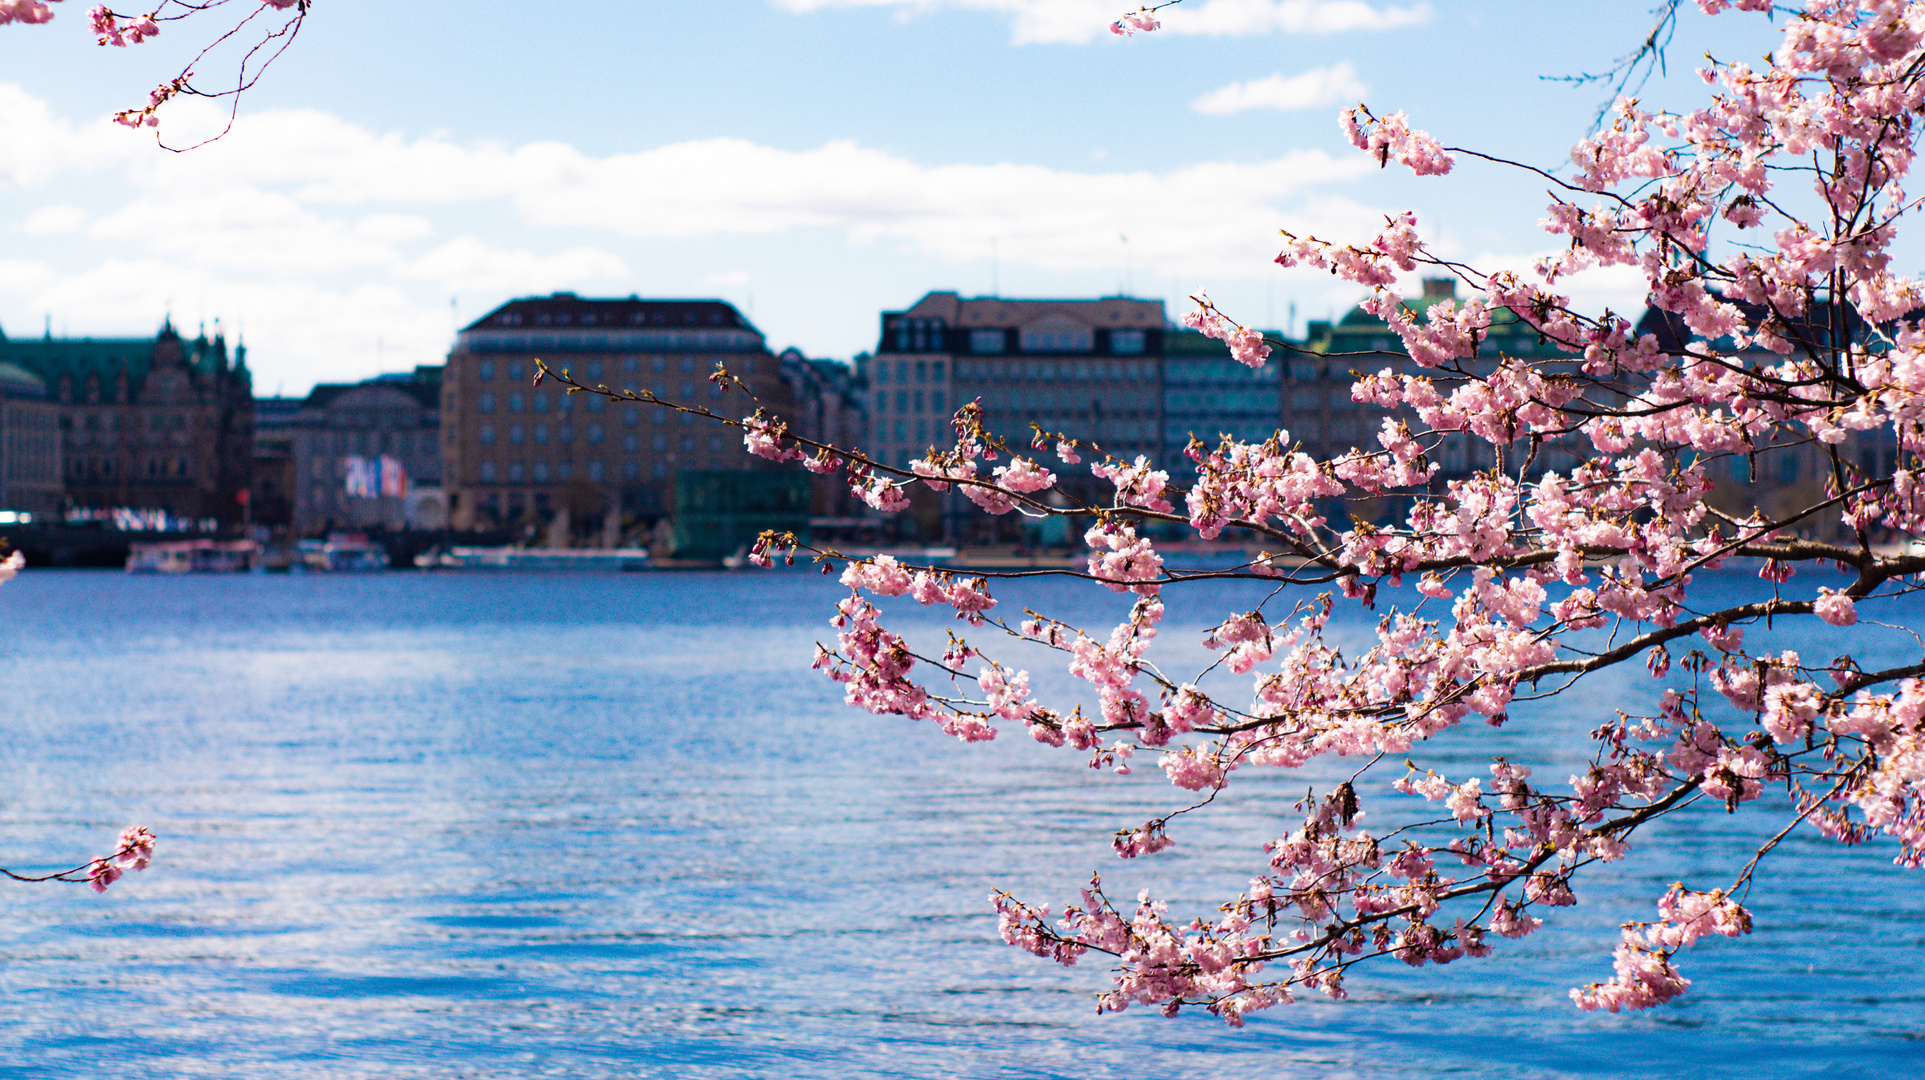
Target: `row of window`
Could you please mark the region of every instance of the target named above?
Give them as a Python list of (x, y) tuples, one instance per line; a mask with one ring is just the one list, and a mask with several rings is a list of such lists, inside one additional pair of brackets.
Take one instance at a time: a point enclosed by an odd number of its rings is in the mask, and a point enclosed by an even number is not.
[[(156, 481), (175, 481), (188, 479), (192, 474), (189, 458), (149, 457), (135, 467), (132, 478)], [(68, 477), (73, 481), (114, 481), (117, 477), (116, 458), (98, 458), (72, 459), (67, 464)]]
[(331, 448), (335, 454), (377, 452), (430, 455), (438, 452), (437, 440), (438, 432), (431, 430), (384, 432), (363, 431), (319, 433), (304, 436), (305, 445), (313, 452), (324, 452)]
[[(754, 359), (746, 356), (729, 358), (698, 356), (684, 353), (673, 364), (668, 357), (657, 355), (646, 358), (635, 356), (623, 357), (619, 363), (619, 371), (626, 376), (641, 373), (644, 368), (655, 374), (667, 373), (673, 365), (686, 374), (711, 372), (718, 361), (727, 363), (732, 373), (745, 376), (753, 371)], [(532, 362), (516, 359), (498, 362), (492, 359), (481, 359), (475, 366), (478, 381), (494, 381), (500, 373), (510, 382), (526, 381), (533, 378)], [(611, 368), (601, 359), (591, 359), (583, 365), (566, 365), (574, 376), (592, 384), (606, 378)]]
[(958, 361), (957, 376), (960, 381), (988, 383), (1089, 381), (1096, 380), (1107, 382), (1125, 381), (1147, 383), (1158, 379), (1157, 364), (1152, 361), (1098, 362), (1082, 361), (1026, 361), (1004, 362)]
[[(507, 442), (516, 445), (529, 441), (539, 445), (550, 443), (551, 429), (547, 424), (538, 424), (527, 427), (517, 424), (507, 426)], [(575, 438), (575, 430), (572, 425), (562, 424), (553, 429), (553, 440), (561, 444), (572, 444)], [(591, 444), (600, 444), (605, 436), (605, 430), (600, 423), (589, 423), (583, 432), (586, 441)], [(491, 424), (480, 426), (477, 432), (478, 440), (482, 445), (494, 445), (497, 441), (497, 428)], [(624, 436), (632, 444), (636, 439), (634, 432)]]
[[(532, 411), (538, 413), (553, 411), (564, 414), (574, 411), (575, 403), (571, 396), (560, 393), (551, 394), (543, 391), (536, 391), (532, 393), (515, 392), (506, 396), (506, 411), (513, 413)], [(495, 393), (483, 392), (477, 397), (477, 410), (482, 413), (494, 413), (498, 403)], [(587, 395), (585, 405), (589, 412), (601, 412), (607, 407), (608, 399), (599, 395)]]
[(877, 390), (874, 396), (876, 413), (898, 412), (923, 412), (926, 402), (929, 408), (937, 412), (945, 412), (945, 393), (940, 390), (932, 391), (914, 390), (899, 389), (894, 392), (894, 409), (890, 410), (891, 392), (887, 390)]
[[(570, 459), (551, 462), (543, 458), (528, 462), (514, 459), (500, 464), (489, 458), (478, 463), (477, 476), (481, 483), (565, 483), (577, 476), (576, 463)], [(591, 458), (582, 464), (580, 475), (593, 483), (611, 478), (613, 471), (601, 458)], [(627, 458), (618, 462), (620, 479), (637, 480), (643, 475), (644, 465), (639, 459)], [(663, 458), (649, 460), (646, 467), (650, 478), (659, 479), (666, 476), (669, 466)]]
[(917, 383), (942, 382), (945, 376), (945, 362), (941, 360), (928, 361), (890, 360), (880, 360), (873, 365), (874, 381), (878, 383), (908, 383), (912, 381)]

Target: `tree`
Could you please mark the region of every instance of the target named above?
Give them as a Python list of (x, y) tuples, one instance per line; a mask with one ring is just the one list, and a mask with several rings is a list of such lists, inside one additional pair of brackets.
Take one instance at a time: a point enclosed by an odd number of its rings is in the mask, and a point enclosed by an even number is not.
[[(1373, 445), (1315, 461), (1281, 432), (1266, 442), (1191, 443), (1198, 480), (1184, 491), (1144, 457), (1128, 463), (1039, 428), (1024, 447), (985, 429), (975, 403), (956, 412), (954, 441), (903, 468), (796, 435), (764, 409), (740, 420), (551, 372), (574, 390), (677, 408), (740, 427), (751, 452), (845, 480), (877, 512), (902, 511), (912, 486), (954, 490), (987, 514), (1088, 515), (1086, 581), (1137, 596), (1128, 618), (1105, 634), (1042, 616), (1002, 617), (989, 579), (802, 546), (793, 535), (764, 534), (754, 560), (813, 558), (852, 588), (814, 665), (845, 686), (850, 705), (933, 722), (965, 743), (996, 737), (999, 722), (1123, 772), (1134, 754), (1149, 752), (1192, 802), (1116, 834), (1117, 854), (1142, 858), (1172, 844), (1172, 817), (1208, 803), (1243, 771), (1350, 757), (1355, 774), (1300, 804), (1301, 827), (1268, 846), (1250, 889), (1188, 922), (1149, 897), (1118, 904), (1096, 880), (1061, 913), (999, 892), (993, 898), (1006, 942), (1066, 964), (1097, 952), (1116, 964), (1102, 1008), (1203, 1006), (1231, 1023), (1307, 989), (1342, 998), (1350, 966), (1388, 956), (1416, 966), (1486, 956), (1582, 896), (1585, 868), (1627, 857), (1650, 822), (1700, 803), (1779, 816), (1780, 829), (1724, 882), (1675, 885), (1656, 899), (1656, 918), (1624, 926), (1612, 977), (1571, 992), (1581, 1009), (1643, 1009), (1686, 991), (1675, 954), (1706, 934), (1741, 936), (1751, 925), (1742, 901), (1759, 861), (1800, 826), (1849, 845), (1889, 837), (1907, 867), (1925, 857), (1925, 660), (1874, 671), (1768, 647), (1788, 619), (1852, 626), (1860, 608), (1920, 589), (1925, 559), (1902, 544), (1925, 530), (1925, 336), (1919, 284), (1890, 265), (1925, 98), (1925, 4), (1880, 0), (1809, 0), (1764, 65), (1709, 61), (1710, 103), (1690, 113), (1658, 113), (1624, 97), (1573, 151), (1570, 178), (1536, 170), (1553, 189), (1545, 229), (1566, 248), (1535, 268), (1489, 271), (1433, 255), (1409, 212), (1354, 245), (1287, 235), (1278, 264), (1319, 268), (1368, 290), (1362, 305), (1402, 338), (1398, 355), (1356, 353), (1355, 400), (1391, 411)], [(1474, 721), (1502, 725), (1516, 702), (1574, 698), (1597, 673), (1641, 662), (1661, 681), (1645, 715), (1595, 716), (1585, 772), (1564, 785), (1496, 756), (1485, 776), (1447, 776), (1421, 764), (1428, 739)], [(1164, 671), (1151, 648), (1169, 595), (1199, 580), (1273, 580), (1293, 608), (1230, 613), (1208, 637), (1221, 666), (1254, 682), (1237, 698)], [(1439, 142), (1397, 112), (1379, 116), (1358, 105), (1342, 114), (1349, 140), (1380, 163), (1443, 177), (1465, 156), (1525, 168)], [(1609, 311), (1587, 314), (1556, 290), (1562, 276), (1599, 266), (1635, 266), (1647, 280), (1660, 335)], [(1797, 454), (1823, 465), (1823, 487), (1799, 505), (1737, 505), (1716, 478)], [(1269, 553), (1234, 571), (1183, 572), (1166, 563), (1148, 534), (1178, 525), (1207, 540), (1230, 532), (1259, 539)], [(1043, 643), (1094, 689), (1093, 713), (1035, 699), (1028, 672), (996, 660), (996, 639)], [(921, 652), (886, 627), (875, 597), (953, 606), (969, 635)], [(1693, 574), (1748, 559), (1775, 588), (1772, 600), (1704, 609)], [(1291, 343), (1265, 339), (1201, 297), (1186, 321), (1255, 367)], [(1325, 636), (1336, 603), (1385, 603), (1371, 649), (1348, 657)], [(1422, 270), (1456, 279), (1482, 295), (1419, 306), (1396, 293), (1397, 276)], [(1438, 451), (1450, 439), (1475, 439), (1490, 465), (1461, 479), (1439, 479)], [(1517, 320), (1553, 355), (1530, 360), (1492, 350), (1492, 329)], [(1098, 505), (1078, 502), (1060, 480), (1085, 457), (1114, 494)], [(1794, 574), (1832, 564), (1854, 575), (1844, 588), (1794, 588)], [(1698, 0), (1704, 11), (1772, 14), (1769, 0)], [(1153, 8), (1120, 20), (1117, 33), (1156, 30)], [(1398, 503), (1398, 517), (1372, 519), (1357, 508)], [(1415, 603), (1387, 602), (1403, 581), (1415, 582)]]
[[(1651, 822), (1701, 804), (1776, 816), (1777, 832), (1725, 881), (1665, 890), (1652, 921), (1625, 925), (1611, 978), (1571, 991), (1582, 1009), (1646, 1008), (1688, 989), (1674, 956), (1704, 935), (1742, 936), (1752, 923), (1742, 901), (1758, 863), (1800, 826), (1850, 845), (1886, 837), (1904, 866), (1925, 862), (1925, 660), (1879, 669), (1759, 646), (1792, 620), (1849, 626), (1867, 609), (1920, 589), (1925, 559), (1908, 546), (1925, 527), (1925, 332), (1919, 282), (1890, 268), (1925, 94), (1925, 2), (1807, 0), (1764, 65), (1710, 61), (1711, 101), (1688, 114), (1649, 111), (1627, 97), (1573, 150), (1570, 179), (1533, 169), (1554, 189), (1545, 227), (1566, 249), (1533, 269), (1488, 271), (1434, 255), (1408, 213), (1358, 244), (1287, 235), (1278, 263), (1319, 268), (1368, 290), (1363, 304), (1402, 339), (1396, 356), (1358, 352), (1354, 398), (1392, 412), (1372, 445), (1316, 461), (1281, 432), (1265, 442), (1191, 443), (1198, 480), (1181, 491), (1148, 459), (1126, 462), (1039, 428), (1025, 446), (986, 429), (973, 402), (956, 412), (954, 441), (903, 468), (800, 436), (762, 408), (741, 419), (538, 368), (577, 391), (677, 409), (740, 428), (750, 452), (845, 479), (854, 495), (883, 514), (905, 509), (911, 486), (958, 493), (988, 515), (1087, 516), (1085, 581), (1136, 597), (1128, 618), (1105, 634), (1046, 617), (1000, 616), (989, 579), (805, 547), (791, 534), (763, 534), (753, 560), (812, 558), (851, 588), (815, 661), (855, 706), (933, 723), (966, 743), (996, 737), (999, 722), (1118, 770), (1152, 751), (1187, 805), (1116, 833), (1120, 857), (1148, 857), (1172, 844), (1172, 818), (1207, 804), (1244, 771), (1353, 758), (1354, 774), (1301, 804), (1301, 827), (1266, 847), (1257, 879), (1213, 914), (1183, 923), (1148, 896), (1119, 906), (1096, 879), (1062, 914), (999, 892), (993, 898), (1006, 942), (1067, 964), (1097, 952), (1117, 965), (1102, 1008), (1203, 1006), (1231, 1023), (1307, 989), (1341, 998), (1350, 966), (1390, 956), (1416, 966), (1486, 956), (1583, 896), (1586, 868), (1628, 857)], [(1497, 756), (1484, 776), (1448, 776), (1421, 765), (1429, 739), (1477, 720), (1499, 726), (1518, 702), (1575, 699), (1589, 679), (1641, 661), (1659, 682), (1646, 714), (1596, 717), (1583, 774), (1561, 785)], [(1293, 609), (1229, 613), (1208, 636), (1219, 666), (1253, 681), (1237, 698), (1165, 671), (1151, 651), (1169, 592), (1227, 577), (1274, 582)], [(1444, 177), (1466, 156), (1516, 168), (1357, 106), (1342, 117), (1351, 142), (1383, 164)], [(1576, 307), (1557, 287), (1572, 272), (1610, 265), (1640, 270), (1664, 335)], [(1823, 487), (1801, 504), (1720, 499), (1716, 475), (1800, 455), (1824, 465)], [(1009, 638), (1056, 650), (1096, 696), (1091, 713), (1036, 699), (1027, 673), (992, 655)], [(1165, 562), (1149, 533), (1180, 526), (1200, 537), (1257, 537), (1269, 551), (1234, 571), (1182, 571)], [(874, 597), (950, 606), (968, 627), (937, 653), (885, 628)], [(1767, 601), (1703, 608), (1694, 573), (1752, 559), (1775, 591)], [(1291, 343), (1265, 339), (1201, 297), (1186, 321), (1254, 367)], [(1336, 604), (1385, 605), (1367, 652), (1347, 657), (1326, 635)], [(1478, 297), (1419, 306), (1396, 293), (1397, 277), (1422, 268), (1468, 284)], [(1438, 455), (1451, 439), (1480, 443), (1490, 465), (1458, 480), (1439, 477)], [(1493, 328), (1520, 320), (1553, 355), (1527, 359), (1492, 349)], [(1100, 505), (1079, 501), (1062, 477), (1085, 463), (1113, 492)], [(1844, 588), (1793, 586), (1796, 571), (1832, 565), (1853, 576)], [(1770, 0), (1697, 0), (1704, 11), (1773, 15)], [(1154, 7), (1120, 19), (1118, 33), (1156, 30)], [(10, 0), (1, 16), (45, 14), (44, 3)], [(1419, 596), (1406, 610), (1389, 598), (1408, 579)], [(1626, 72), (1662, 46), (1663, 21)], [(717, 384), (747, 391), (723, 368)]]
[[(219, 139), (232, 129), (241, 95), (254, 86), (268, 66), (292, 45), (309, 10), (310, 0), (239, 0), (244, 13), (228, 28), (214, 36), (177, 75), (157, 85), (144, 106), (123, 110), (115, 115), (116, 122), (135, 129), (154, 128), (157, 142), (165, 149), (191, 149)], [(161, 0), (147, 13), (126, 14), (98, 4), (87, 12), (99, 45), (121, 47), (137, 45), (160, 34), (161, 26), (204, 15), (236, 0)], [(159, 137), (159, 110), (170, 101), (183, 95), (230, 100), (228, 123), (217, 134), (186, 147), (170, 147)], [(233, 87), (207, 91), (195, 84), (196, 68), (230, 43), (246, 43), (236, 63), (237, 73)], [(48, 5), (62, 0), (0, 0), (0, 25), (16, 22), (38, 24), (52, 20), (54, 12)], [(268, 26), (278, 16), (279, 24)]]

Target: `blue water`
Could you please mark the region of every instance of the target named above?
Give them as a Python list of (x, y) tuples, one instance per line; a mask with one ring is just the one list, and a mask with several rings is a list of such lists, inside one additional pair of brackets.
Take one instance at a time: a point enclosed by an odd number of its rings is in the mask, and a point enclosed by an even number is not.
[[(1679, 875), (1704, 888), (1728, 878), (1766, 821), (1711, 811), (1668, 823), (1635, 857), (1591, 877), (1581, 905), (1491, 959), (1414, 972), (1397, 963), (1358, 970), (1349, 1004), (1311, 1000), (1269, 1011), (1235, 1032), (1206, 1015), (1094, 1014), (1104, 964), (1061, 969), (999, 943), (985, 897), (995, 886), (1059, 905), (1096, 869), (1122, 897), (1146, 885), (1195, 911), (1235, 893), (1262, 864), (1260, 843), (1293, 827), (1288, 804), (1321, 775), (1249, 777), (1155, 858), (1124, 864), (1109, 854), (1110, 831), (1181, 804), (1153, 765), (1121, 779), (1010, 732), (993, 744), (965, 748), (928, 726), (851, 711), (807, 663), (837, 588), (803, 573), (154, 578), (34, 570), (0, 590), (0, 850), (11, 867), (48, 867), (103, 847), (124, 824), (148, 823), (163, 839), (156, 865), (99, 898), (79, 887), (6, 885), (0, 933), (0, 1077), (106, 1072), (135, 1077), (1217, 1077), (1248, 1069), (1267, 1077), (1887, 1076), (1925, 1066), (1925, 876), (1891, 867), (1889, 845), (1848, 850), (1800, 833), (1759, 878), (1750, 939), (1707, 941), (1682, 959), (1695, 988), (1672, 1006), (1630, 1017), (1576, 1013), (1565, 989), (1607, 976), (1617, 921), (1649, 916), (1654, 896)], [(1559, 738), (1651, 693), (1641, 672), (1614, 675), (1505, 727), (1447, 735), (1428, 760), (1463, 775), (1497, 746), (1554, 777), (1573, 760)], [(1252, 590), (1223, 587), (1202, 606), (1173, 605), (1164, 644), (1195, 658), (1194, 630), (1256, 600)], [(1099, 623), (1121, 610), (1111, 598), (1041, 581), (1003, 598)], [(1897, 658), (1917, 649), (1907, 636), (1863, 625), (1850, 647)], [(1822, 627), (1782, 633), (1809, 657), (1828, 658), (1845, 646)], [(944, 622), (900, 601), (898, 622), (939, 637)], [(1706, 585), (1733, 594), (1762, 586), (1737, 576)], [(1883, 616), (1925, 623), (1917, 604)]]

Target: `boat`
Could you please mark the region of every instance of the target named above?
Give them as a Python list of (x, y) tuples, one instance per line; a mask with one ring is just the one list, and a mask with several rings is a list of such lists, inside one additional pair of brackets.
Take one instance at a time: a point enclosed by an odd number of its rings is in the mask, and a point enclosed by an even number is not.
[(325, 541), (315, 539), (303, 540), (297, 544), (295, 564), (308, 571), (329, 572), (360, 572), (386, 570), (390, 565), (390, 557), (385, 547), (371, 542), (362, 534), (335, 533)]
[(420, 554), (414, 560), (416, 566), (425, 569), (450, 569), (477, 568), (600, 571), (638, 570), (648, 566), (650, 555), (645, 548), (526, 548), (505, 546), (501, 547), (454, 547), (444, 550), (438, 549)]
[(136, 542), (131, 544), (125, 567), (128, 573), (237, 573), (249, 571), (259, 550), (254, 540), (215, 541), (209, 538), (182, 541)]

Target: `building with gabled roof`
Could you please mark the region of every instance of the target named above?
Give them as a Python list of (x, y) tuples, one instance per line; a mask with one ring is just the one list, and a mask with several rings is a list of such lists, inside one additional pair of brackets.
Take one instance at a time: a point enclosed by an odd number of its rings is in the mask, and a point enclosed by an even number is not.
[(16, 365), (43, 380), (58, 417), (67, 502), (75, 506), (159, 509), (177, 516), (235, 522), (244, 514), (239, 494), (250, 486), (252, 462), (252, 386), (242, 344), (230, 352), (221, 329), (186, 340), (167, 321), (153, 338), (66, 338), (10, 339), (0, 335), (0, 362)]

